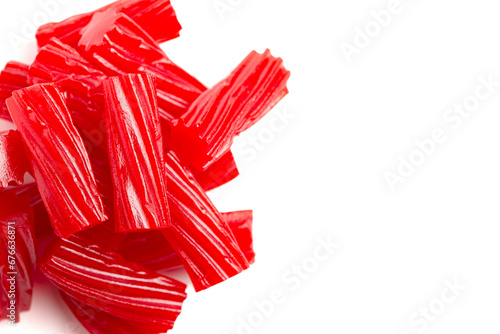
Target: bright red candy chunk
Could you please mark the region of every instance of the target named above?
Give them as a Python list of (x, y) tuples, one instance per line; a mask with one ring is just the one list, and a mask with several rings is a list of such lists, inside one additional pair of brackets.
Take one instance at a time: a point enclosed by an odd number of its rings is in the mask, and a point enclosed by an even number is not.
[(107, 77), (104, 73), (97, 69), (75, 49), (53, 37), (46, 45), (39, 50), (34, 62), (30, 67), (28, 80), (32, 84), (37, 84), (49, 82), (54, 82), (67, 97), (66, 101), (75, 125), (81, 133), (86, 147), (90, 154), (97, 146), (106, 151), (104, 112), (104, 101), (102, 87), (103, 80)]
[(206, 91), (193, 103), (185, 114), (172, 122), (169, 148), (175, 151), (181, 160), (186, 164), (201, 170), (205, 169), (229, 151), (235, 137), (258, 121), (278, 103), (288, 92), (286, 85), (290, 72), (284, 68), (282, 59), (273, 57), (268, 49), (262, 54), (253, 51), (245, 58), (229, 76), (212, 88)]
[(96, 308), (81, 302), (73, 298), (60, 290), (60, 294), (63, 300), (74, 315), (82, 325), (86, 328), (89, 333), (96, 334), (160, 334), (164, 332), (164, 328), (159, 328), (153, 324), (148, 324), (122, 318), (115, 316)]
[[(182, 262), (160, 231), (152, 231), (150, 232), (128, 234), (121, 244), (117, 251), (120, 254), (129, 261), (140, 263), (146, 267), (156, 271), (174, 269), (182, 266)], [(255, 259), (255, 253), (253, 249), (252, 224), (252, 211), (242, 211), (222, 213), (223, 218), (228, 224), (238, 244), (249, 263), (254, 263)]]
[(190, 105), (206, 88), (203, 84), (170, 60), (154, 39), (143, 30), (132, 20), (128, 16), (110, 11), (95, 14), (90, 22), (81, 32), (82, 36), (78, 44), (78, 50), (93, 62), (95, 66), (110, 76), (138, 73), (148, 73), (156, 76), (160, 115), (163, 119), (170, 120), (181, 115), (187, 111)]
[(249, 264), (238, 244), (227, 223), (208, 197), (189, 170), (181, 165), (179, 161), (171, 151), (165, 156), (166, 162), (168, 185), (167, 189), (169, 205), (172, 221), (172, 226), (162, 231), (168, 242), (177, 253), (190, 277), (196, 291), (200, 291), (222, 282), (238, 274), (248, 268)]
[(42, 199), (45, 205), (55, 232), (58, 236), (66, 238), (77, 232), (107, 220), (87, 153), (84, 146), (82, 139), (73, 124), (63, 96), (54, 84), (42, 84), (19, 90), (14, 92), (12, 97), (7, 100), (7, 106), (23, 140), (33, 169), (33, 173)]
[(0, 117), (6, 120), (11, 121), (11, 117), (5, 104), (5, 100), (11, 96), (13, 91), (27, 87), (29, 85), (27, 81), (28, 74), (28, 70), (29, 66), (15, 61), (11, 61), (6, 64), (5, 68), (1, 71), (0, 76)]
[(0, 286), (0, 319), (7, 319), (13, 322), (18, 322), (20, 312), (29, 310), (31, 305), (33, 282), (33, 274), (36, 264), (35, 236), (33, 222), (33, 209), (29, 206), (30, 200), (28, 196), (16, 196), (14, 188), (0, 193), (0, 277), (1, 281)]
[[(231, 148), (235, 138), (262, 118), (288, 93), (287, 84), (290, 75), (281, 58), (273, 57), (268, 49), (263, 54), (253, 51), (224, 79), (210, 89), (172, 61), (158, 43), (178, 37), (181, 27), (169, 0), (119, 0), (99, 9), (40, 27), (36, 33), (39, 49), (31, 66), (11, 61), (0, 74), (0, 118), (14, 122), (18, 129), (0, 133), (0, 317), (19, 322), (19, 313), (30, 308), (33, 285), (33, 273), (37, 264), (35, 238), (44, 236), (51, 239), (38, 263), (39, 270), (58, 289), (62, 299), (81, 324), (92, 334), (162, 334), (173, 328), (187, 296), (185, 284), (155, 272), (184, 267), (196, 292), (210, 288), (246, 270), (255, 260), (253, 241), (253, 214), (251, 210), (220, 213), (206, 193), (234, 179), (239, 173)], [(35, 183), (23, 184), (27, 171), (35, 178)], [(7, 307), (12, 304), (16, 312)]]
[(45, 45), (53, 36), (72, 46), (76, 46), (80, 35), (80, 30), (88, 24), (94, 14), (108, 10), (124, 13), (129, 16), (143, 29), (156, 39), (157, 42), (163, 42), (178, 37), (181, 27), (178, 21), (174, 10), (169, 0), (119, 0), (92, 12), (78, 15), (69, 18), (61, 22), (45, 24), (38, 29), (36, 36), (39, 47)]
[(77, 237), (72, 237), (66, 240), (60, 239), (55, 241), (47, 250), (40, 262), (39, 267), (43, 274), (57, 287), (62, 291), (79, 302), (124, 320), (123, 324), (132, 321), (150, 328), (154, 326), (159, 334), (170, 330), (181, 311), (182, 305), (187, 296), (185, 292), (186, 285), (180, 282), (154, 272), (138, 264), (126, 261), (119, 255), (95, 244), (89, 240)]
[(11, 192), (13, 196), (20, 197), (28, 197), (30, 200), (29, 206), (34, 209), (34, 221), (35, 233), (36, 237), (47, 235), (53, 235), (53, 231), (48, 214), (44, 205), (37, 187), (36, 183), (28, 183), (21, 186), (5, 190), (6, 191)]
[(249, 210), (242, 211), (237, 211), (225, 213), (221, 213), (228, 224), (243, 253), (251, 265), (255, 262), (255, 254), (253, 246), (253, 211)]
[(106, 106), (106, 120), (108, 136), (108, 149), (115, 193), (115, 213), (116, 231), (123, 232), (163, 229), (170, 225), (170, 217), (168, 211), (162, 136), (156, 97), (154, 78), (146, 74), (138, 74), (111, 78), (104, 81), (104, 87)]
[(192, 171), (196, 179), (205, 191), (208, 191), (218, 187), (236, 178), (239, 174), (235, 160), (231, 151), (229, 151), (219, 159), (211, 164), (208, 168), (202, 171), (197, 170), (196, 168), (192, 168)]
[(30, 162), (27, 158), (22, 140), (17, 131), (11, 130), (9, 131), (0, 132), (0, 190), (4, 189), (10, 185), (16, 185), (18, 186), (24, 183), (24, 175), (31, 170)]

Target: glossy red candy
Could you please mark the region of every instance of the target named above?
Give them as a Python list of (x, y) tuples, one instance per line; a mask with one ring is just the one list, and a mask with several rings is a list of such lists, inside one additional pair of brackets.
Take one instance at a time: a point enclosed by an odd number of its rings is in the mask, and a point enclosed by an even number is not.
[(119, 248), (120, 245), (127, 235), (127, 233), (119, 233), (115, 231), (115, 220), (109, 220), (98, 225), (88, 229), (82, 231), (75, 234), (75, 236), (81, 237), (90, 240), (95, 244), (107, 249), (107, 250), (114, 251)]
[(15, 190), (11, 189), (0, 193), (0, 277), (1, 281), (0, 286), (0, 319), (7, 319), (13, 322), (18, 322), (20, 312), (29, 310), (31, 305), (33, 281), (33, 274), (36, 264), (35, 237), (33, 223), (33, 210), (29, 205), (30, 200), (28, 196), (15, 196)]
[[(234, 179), (239, 173), (231, 148), (234, 138), (257, 122), (288, 93), (287, 84), (290, 75), (280, 58), (273, 57), (268, 49), (262, 54), (252, 51), (226, 78), (210, 89), (169, 59), (158, 43), (178, 37), (181, 27), (169, 0), (119, 0), (92, 12), (74, 16), (58, 23), (45, 24), (37, 30), (38, 52), (31, 66), (11, 61), (0, 74), (0, 118), (13, 121), (19, 130), (0, 133), (0, 280), (0, 319), (8, 316), (10, 282), (6, 279), (10, 271), (16, 271), (16, 316), (11, 320), (18, 321), (20, 312), (30, 307), (36, 257), (35, 236), (50, 237), (52, 241), (38, 264), (40, 271), (57, 287), (64, 302), (82, 325), (92, 334), (160, 334), (172, 329), (186, 298), (186, 285), (156, 272), (184, 267), (196, 291), (207, 289), (245, 271), (255, 260), (252, 230), (253, 214), (251, 210), (220, 213), (205, 193)], [(8, 258), (14, 232), (16, 242), (14, 259)], [(23, 184), (26, 171), (34, 176), (36, 183)]]
[(181, 267), (182, 263), (176, 253), (166, 240), (161, 231), (146, 231), (148, 232), (136, 233), (129, 233), (116, 251), (128, 261), (139, 263), (152, 270), (156, 271)]
[(171, 152), (165, 156), (166, 162), (168, 185), (167, 189), (170, 212), (172, 219), (172, 226), (162, 231), (167, 240), (180, 258), (190, 277), (196, 291), (205, 289), (224, 281), (248, 268), (249, 264), (234, 237), (227, 223), (208, 197), (189, 170), (182, 166), (174, 154)]
[(100, 149), (96, 149), (91, 152), (89, 156), (96, 181), (106, 213), (110, 219), (113, 219), (114, 211), (114, 190), (113, 181), (109, 164), (108, 152)]
[(65, 293), (80, 302), (119, 318), (125, 319), (124, 324), (129, 321), (133, 321), (144, 326), (157, 328), (158, 332), (165, 332), (172, 328), (176, 319), (181, 311), (182, 304), (186, 298), (185, 290), (186, 286), (182, 283), (156, 273), (138, 264), (126, 261), (119, 255), (94, 244), (88, 239), (73, 237), (67, 240), (61, 239), (57, 240), (47, 250), (40, 262), (39, 267), (43, 274), (57, 287)]
[(210, 164), (224, 156), (229, 150), (236, 136), (254, 124), (279, 102), (288, 92), (286, 84), (290, 74), (284, 67), (282, 59), (273, 57), (268, 49), (262, 54), (253, 51), (245, 58), (229, 76), (212, 88), (204, 92), (190, 107), (188, 112), (172, 122), (169, 148), (175, 151), (183, 162), (200, 170), (206, 169)]
[(238, 211), (223, 213), (222, 214), (225, 220), (226, 220), (242, 251), (245, 256), (250, 264), (253, 264), (255, 261), (255, 253), (253, 247), (253, 211), (249, 210), (243, 211)]
[[(45, 46), (38, 50), (35, 60), (28, 69), (28, 82), (31, 84), (36, 84), (48, 82), (54, 82), (74, 77), (76, 78), (97, 77), (102, 80), (105, 76), (103, 72), (97, 69), (74, 48), (64, 43), (56, 38), (52, 38)], [(100, 86), (97, 80), (89, 85), (89, 91)]]
[(114, 316), (101, 310), (88, 305), (73, 298), (60, 290), (60, 294), (63, 300), (74, 315), (82, 325), (86, 328), (89, 333), (96, 334), (159, 334), (163, 332), (163, 328), (159, 328), (154, 325), (146, 324)]
[(111, 170), (113, 178), (115, 204), (114, 204), (116, 231), (123, 232), (162, 229), (170, 226), (170, 217), (168, 211), (162, 136), (156, 98), (154, 78), (146, 74), (136, 74), (110, 78), (104, 81), (104, 87), (106, 106), (106, 118), (108, 137), (108, 146)]
[(13, 91), (24, 88), (28, 86), (27, 78), (28, 74), (28, 65), (13, 61), (11, 61), (6, 64), (5, 68), (1, 71), (0, 76), (0, 118), (10, 121), (12, 120), (5, 104), (5, 100), (11, 96)]
[(106, 150), (105, 124), (104, 117), (104, 101), (102, 87), (103, 80), (107, 77), (104, 73), (97, 69), (89, 62), (75, 49), (54, 38), (39, 50), (35, 60), (30, 67), (28, 81), (32, 84), (36, 84), (54, 81), (67, 97), (67, 102), (74, 124), (81, 132), (87, 151), (92, 152), (97, 146)]
[(54, 234), (53, 230), (51, 226), (50, 219), (47, 212), (42, 200), (36, 184), (34, 183), (29, 183), (21, 186), (5, 190), (11, 192), (15, 196), (19, 197), (23, 197), (27, 196), (30, 200), (29, 205), (33, 209), (34, 213), (34, 218), (35, 234), (37, 238), (44, 235), (52, 235)]
[(24, 175), (31, 170), (31, 166), (26, 154), (22, 140), (17, 131), (10, 130), (6, 131), (0, 132), (0, 190), (4, 189), (10, 185), (20, 185), (24, 183)]
[(39, 50), (34, 62), (29, 69), (29, 82), (34, 83), (54, 82), (67, 97), (66, 101), (74, 123), (81, 135), (90, 158), (97, 185), (103, 202), (106, 213), (109, 217), (113, 210), (113, 191), (107, 154), (106, 131), (106, 125), (104, 117), (104, 100), (102, 82), (108, 77), (92, 65), (75, 49), (53, 37), (48, 43)]
[[(117, 252), (123, 256), (126, 260), (139, 263), (150, 269), (157, 271), (174, 269), (182, 266), (182, 262), (174, 250), (165, 239), (160, 231), (152, 231), (150, 232), (128, 234), (121, 244)], [(242, 251), (249, 263), (254, 263), (255, 259), (255, 254), (253, 250), (252, 223), (252, 211), (237, 211), (239, 212), (222, 213)]]
[(82, 31), (82, 36), (78, 44), (79, 51), (92, 61), (95, 66), (107, 74), (112, 76), (136, 73), (149, 73), (155, 75), (157, 79), (158, 103), (160, 110), (160, 115), (163, 119), (170, 120), (181, 115), (186, 112), (190, 105), (206, 88), (196, 79), (171, 61), (150, 35), (149, 35), (127, 16), (123, 14), (117, 14), (111, 10), (94, 15), (91, 21)]
[(12, 97), (7, 100), (7, 106), (23, 140), (31, 163), (40, 194), (49, 214), (54, 231), (58, 236), (66, 238), (74, 233), (97, 224), (107, 219), (91, 168), (89, 159), (81, 138), (73, 124), (63, 96), (53, 83), (33, 86), (14, 92)]
[(124, 13), (131, 17), (137, 24), (159, 42), (163, 42), (178, 37), (181, 27), (178, 21), (174, 10), (169, 0), (119, 0), (92, 12), (78, 15), (69, 18), (61, 22), (45, 24), (39, 28), (36, 35), (39, 47), (44, 46), (53, 36), (72, 46), (75, 46), (80, 36), (80, 30), (89, 23), (94, 13), (102, 12), (110, 9), (114, 11)]
[(205, 191), (208, 191), (218, 187), (236, 178), (239, 174), (232, 152), (229, 151), (219, 159), (210, 165), (207, 169), (203, 171), (199, 171), (195, 168), (192, 168), (192, 171), (198, 183), (202, 186)]
[(91, 164), (99, 191), (105, 210), (106, 214), (109, 218), (109, 220), (91, 228), (78, 232), (76, 235), (89, 239), (98, 245), (104, 247), (109, 250), (115, 251), (127, 235), (127, 233), (118, 233), (115, 229), (114, 206), (114, 188), (107, 153), (99, 149), (94, 151), (90, 154)]

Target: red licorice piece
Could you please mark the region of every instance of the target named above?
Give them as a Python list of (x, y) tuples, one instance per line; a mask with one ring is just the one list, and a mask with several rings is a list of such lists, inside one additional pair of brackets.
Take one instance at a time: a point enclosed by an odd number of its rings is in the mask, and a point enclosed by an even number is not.
[(35, 240), (33, 222), (33, 211), (29, 204), (29, 197), (25, 196), (16, 196), (14, 188), (0, 193), (0, 222), (1, 226), (0, 237), (0, 277), (1, 281), (0, 286), (0, 319), (7, 319), (12, 322), (19, 322), (19, 312), (30, 310), (31, 304), (33, 281), (33, 271), (35, 270), (36, 262)]
[(122, 12), (129, 16), (140, 26), (159, 42), (163, 42), (178, 37), (181, 27), (178, 21), (174, 10), (169, 0), (120, 0), (92, 12), (78, 15), (71, 17), (61, 22), (45, 24), (39, 28), (36, 35), (39, 47), (44, 46), (52, 37), (56, 37), (68, 44), (75, 47), (80, 37), (80, 30), (88, 24), (94, 14), (105, 11), (110, 9), (117, 12)]
[(54, 234), (53, 230), (51, 226), (49, 217), (42, 200), (36, 184), (34, 183), (29, 183), (21, 186), (10, 189), (4, 190), (12, 193), (12, 195), (18, 197), (28, 197), (30, 200), (29, 205), (34, 211), (34, 221), (35, 233), (36, 237), (49, 234)]
[(158, 274), (138, 264), (125, 261), (120, 255), (102, 248), (83, 238), (73, 237), (67, 240), (58, 239), (48, 249), (40, 262), (39, 267), (45, 276), (58, 288), (76, 300), (80, 302), (119, 318), (124, 319), (125, 323), (132, 321), (148, 327), (154, 327), (159, 332), (165, 332), (172, 328), (176, 319), (181, 311), (182, 303), (186, 299), (185, 284)]
[[(87, 330), (94, 334), (160, 334), (172, 329), (186, 298), (186, 285), (156, 272), (184, 266), (196, 291), (207, 289), (244, 271), (255, 261), (252, 230), (253, 214), (251, 210), (220, 213), (205, 193), (228, 182), (239, 174), (231, 149), (234, 138), (254, 124), (273, 108), (288, 92), (286, 85), (290, 75), (280, 58), (273, 57), (268, 49), (262, 54), (253, 51), (223, 80), (209, 90), (200, 82), (169, 59), (158, 43), (177, 37), (181, 27), (169, 0), (119, 0), (92, 12), (74, 16), (61, 22), (42, 25), (37, 32), (39, 50), (32, 66), (10, 61), (0, 75), (0, 118), (13, 121), (19, 130), (0, 132), (0, 280), (0, 305), (10, 305), (8, 275), (15, 275), (16, 311), (12, 321), (19, 322), (19, 313), (30, 307), (36, 257), (35, 237), (44, 235), (52, 239), (38, 264), (41, 271), (58, 289), (64, 302)], [(27, 171), (34, 176), (36, 183), (22, 185)], [(16, 242), (13, 260), (8, 258), (14, 234)], [(1, 306), (0, 319), (9, 315), (7, 307)]]
[(108, 152), (103, 150), (99, 149), (93, 150), (89, 155), (89, 156), (96, 181), (103, 203), (106, 212), (111, 221), (114, 215), (114, 189), (112, 177), (109, 164)]
[(5, 68), (1, 71), (0, 76), (0, 117), (6, 120), (11, 121), (11, 117), (5, 104), (5, 100), (11, 96), (13, 91), (27, 87), (29, 85), (27, 81), (28, 71), (28, 65), (13, 61), (11, 61), (6, 64)]
[(90, 158), (95, 177), (106, 212), (109, 216), (113, 210), (113, 190), (107, 153), (106, 126), (104, 115), (104, 100), (102, 84), (107, 77), (104, 73), (95, 68), (75, 49), (53, 37), (46, 45), (39, 50), (35, 60), (29, 69), (29, 81), (32, 83), (55, 82), (62, 91), (66, 94), (68, 107), (71, 112), (73, 122), (79, 130)]
[(151, 36), (127, 16), (123, 14), (117, 14), (111, 10), (94, 15), (91, 21), (81, 32), (82, 36), (78, 44), (78, 49), (100, 69), (107, 74), (112, 76), (136, 73), (149, 73), (155, 75), (157, 79), (158, 103), (160, 110), (160, 115), (163, 119), (170, 120), (181, 115), (187, 111), (190, 105), (206, 88), (196, 79), (171, 61), (161, 49)]
[(229, 151), (219, 159), (210, 165), (207, 169), (203, 171), (199, 171), (194, 168), (191, 169), (196, 179), (205, 191), (208, 191), (218, 187), (236, 178), (239, 174), (235, 160), (231, 151)]
[(152, 270), (156, 271), (175, 268), (182, 266), (181, 260), (160, 231), (146, 231), (148, 232), (136, 233), (129, 233), (122, 242), (116, 251), (128, 261), (138, 263)]
[(30, 84), (36, 84), (48, 82), (54, 82), (74, 77), (81, 79), (88, 77), (97, 77), (97, 80), (88, 87), (90, 91), (100, 86), (98, 79), (102, 81), (105, 76), (103, 72), (97, 69), (74, 48), (64, 43), (56, 38), (52, 38), (45, 46), (38, 50), (35, 60), (29, 68), (28, 75), (28, 80)]
[(49, 82), (55, 82), (62, 91), (66, 94), (68, 107), (71, 113), (74, 124), (80, 131), (89, 152), (99, 146), (106, 151), (106, 144), (104, 114), (104, 101), (102, 87), (103, 80), (107, 77), (104, 73), (97, 69), (89, 62), (75, 49), (54, 38), (39, 50), (35, 60), (29, 69), (29, 83), (34, 84)]
[(223, 213), (222, 214), (229, 226), (243, 253), (251, 265), (255, 262), (255, 253), (253, 247), (253, 210), (246, 210), (244, 211), (238, 211)]
[[(121, 244), (117, 252), (123, 256), (126, 260), (139, 263), (150, 269), (157, 271), (174, 269), (182, 266), (182, 261), (177, 255), (175, 251), (166, 240), (160, 231), (153, 231), (149, 232), (128, 234)], [(255, 259), (255, 254), (253, 250), (252, 223), (252, 211), (237, 211), (239, 212), (221, 213), (233, 233), (238, 244), (249, 263), (254, 263)]]
[(95, 244), (104, 248), (111, 251), (116, 251), (120, 246), (123, 240), (127, 237), (127, 233), (119, 233), (115, 231), (115, 220), (109, 220), (98, 225), (83, 231), (76, 233), (75, 236), (81, 237), (90, 240)]
[(105, 210), (109, 220), (93, 227), (77, 233), (78, 236), (84, 237), (98, 245), (110, 250), (114, 251), (118, 248), (122, 241), (127, 235), (127, 233), (117, 233), (115, 229), (114, 208), (114, 188), (107, 153), (99, 149), (97, 149), (90, 154), (90, 158), (92, 167), (96, 181)]
[(4, 189), (10, 185), (16, 185), (18, 186), (24, 183), (24, 175), (31, 170), (30, 162), (27, 158), (22, 140), (17, 131), (12, 130), (0, 132), (0, 190)]
[(91, 151), (93, 152), (89, 155), (96, 180), (96, 181), (106, 213), (109, 218), (108, 221), (86, 230), (79, 232), (79, 234), (110, 250), (116, 251), (119, 247), (122, 241), (127, 235), (127, 233), (118, 233), (115, 228), (114, 207), (114, 189), (112, 177), (109, 164), (108, 154), (100, 149)]
[[(105, 211), (109, 217), (112, 212), (112, 201), (113, 191), (107, 154), (106, 135), (106, 126), (104, 116), (104, 99), (102, 85), (103, 80), (107, 78), (105, 74), (95, 68), (75, 49), (53, 37), (48, 43), (39, 50), (35, 60), (29, 69), (29, 81), (33, 84), (48, 82), (54, 82), (67, 97), (66, 101), (74, 123), (81, 135), (92, 162), (92, 167), (100, 194), (104, 205)], [(94, 163), (95, 159), (99, 163)]]
[(117, 317), (98, 309), (81, 302), (73, 298), (60, 290), (60, 294), (63, 300), (68, 307), (81, 324), (92, 334), (107, 334), (111, 333), (116, 334), (160, 334), (162, 330), (155, 327), (155, 326)]
[(66, 238), (74, 233), (97, 224), (107, 219), (97, 188), (88, 157), (82, 140), (71, 120), (70, 114), (61, 93), (54, 84), (42, 84), (16, 91), (6, 102), (12, 117), (24, 142), (33, 169), (33, 173), (42, 199), (47, 209), (55, 232), (58, 236)]
[(268, 49), (262, 55), (254, 51), (249, 54), (228, 77), (212, 88), (204, 92), (190, 107), (188, 112), (172, 122), (169, 148), (175, 151), (183, 162), (200, 170), (204, 170), (212, 163), (227, 153), (231, 146), (234, 138), (259, 120), (288, 93), (286, 84), (290, 74), (284, 67), (282, 59), (273, 57)]
[(111, 78), (104, 81), (104, 89), (106, 105), (106, 118), (108, 137), (108, 149), (115, 193), (115, 213), (116, 231), (123, 232), (162, 229), (170, 226), (170, 219), (166, 194), (166, 186), (162, 136), (153, 77), (146, 74), (137, 74)]
[(224, 281), (248, 268), (249, 264), (238, 245), (225, 220), (207, 196), (205, 192), (197, 182), (191, 172), (181, 165), (179, 161), (171, 151), (165, 156), (166, 164), (168, 185), (167, 189), (170, 212), (172, 219), (172, 226), (162, 231), (167, 240), (180, 258), (192, 281), (196, 292), (205, 289)]

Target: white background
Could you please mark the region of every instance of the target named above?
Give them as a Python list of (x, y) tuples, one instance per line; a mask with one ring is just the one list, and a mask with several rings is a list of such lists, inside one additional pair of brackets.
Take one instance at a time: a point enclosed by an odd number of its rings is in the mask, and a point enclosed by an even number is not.
[[(401, 0), (399, 13), (348, 62), (341, 50), (341, 42), (353, 44), (357, 28), (364, 29), (366, 24), (376, 30), (370, 12), (388, 8), (390, 0), (343, 0), (232, 0), (232, 10), (219, 17), (212, 0), (172, 0), (183, 28), (180, 38), (163, 45), (169, 57), (210, 86), (226, 76), (249, 51), (270, 48), (274, 54), (283, 58), (292, 75), (289, 84), (290, 94), (271, 114), (237, 140), (233, 149), (243, 175), (211, 195), (221, 211), (254, 209), (256, 264), (242, 275), (202, 293), (191, 293), (172, 334), (296, 333), (342, 334), (463, 333), (498, 333), (500, 329), (499, 213), (500, 191), (500, 87), (459, 125), (442, 119), (448, 109), (474, 95), (480, 76), (500, 81), (500, 24), (498, 3), (490, 0), (459, 1)], [(67, 334), (84, 333), (48, 284), (35, 286), (33, 307), (14, 331), (3, 321), (0, 325), (2, 333)], [(37, 0), (4, 1), (0, 6), (1, 65), (11, 59), (28, 60), (33, 56), (34, 42), (18, 52), (7, 39), (8, 34), (21, 34), (23, 16), (29, 20), (42, 10)], [(392, 191), (383, 174), (397, 171), (400, 155), (406, 159), (417, 149), (415, 141), (427, 139), (439, 127), (447, 137), (417, 169)], [(340, 243), (340, 247), (305, 278), (299, 280), (299, 289), (288, 281), (292, 265), (309, 264), (319, 239), (329, 237)], [(109, 3), (103, 0), (67, 1), (50, 18), (56, 21)], [(268, 300), (275, 289), (284, 293), (285, 301), (263, 316), (254, 303)], [(466, 288), (440, 311), (442, 294), (449, 280)], [(419, 315), (432, 306), (428, 320)], [(242, 331), (241, 321), (249, 322), (254, 324)], [(259, 150), (251, 147), (256, 137)], [(450, 302), (451, 292), (444, 296)]]

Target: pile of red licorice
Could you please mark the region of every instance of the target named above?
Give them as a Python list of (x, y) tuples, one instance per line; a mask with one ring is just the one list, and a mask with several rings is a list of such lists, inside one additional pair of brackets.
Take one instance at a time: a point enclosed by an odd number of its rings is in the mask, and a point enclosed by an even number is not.
[[(19, 313), (30, 308), (33, 284), (33, 272), (37, 268), (57, 287), (63, 300), (86, 329), (92, 333), (164, 333), (171, 329), (187, 296), (185, 284), (158, 273), (181, 266), (187, 271), (196, 291), (207, 289), (247, 269), (255, 256), (252, 245), (252, 211), (220, 213), (205, 194), (239, 175), (231, 150), (233, 139), (258, 121), (288, 93), (286, 86), (289, 75), (280, 58), (273, 57), (268, 50), (262, 54), (252, 52), (223, 80), (209, 89), (170, 60), (157, 44), (178, 37), (181, 28), (169, 0), (120, 0), (96, 11), (42, 26), (37, 30), (38, 54), (31, 66), (11, 61), (0, 74), (0, 117), (16, 124), (17, 130), (0, 132), (0, 216), (1, 318), (19, 322)], [(36, 239), (50, 237), (52, 242), (37, 255)], [(37, 182), (23, 185), (25, 173), (30, 173)], [(15, 273), (15, 282), (9, 279), (9, 273)]]

